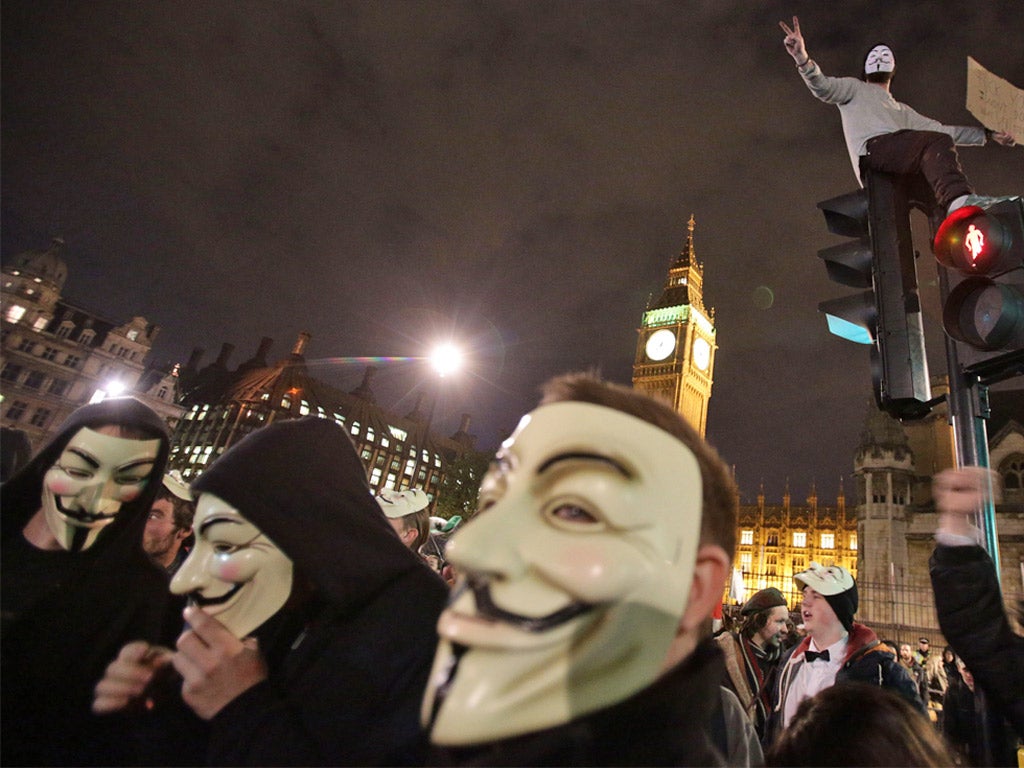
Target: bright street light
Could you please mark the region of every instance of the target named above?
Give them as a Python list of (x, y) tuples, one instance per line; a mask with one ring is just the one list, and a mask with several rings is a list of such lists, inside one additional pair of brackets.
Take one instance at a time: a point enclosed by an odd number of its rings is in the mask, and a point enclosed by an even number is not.
[(460, 349), (453, 344), (447, 343), (438, 346), (431, 353), (428, 359), (431, 365), (440, 377), (444, 377), (449, 374), (457, 371), (461, 368), (463, 360), (463, 354)]

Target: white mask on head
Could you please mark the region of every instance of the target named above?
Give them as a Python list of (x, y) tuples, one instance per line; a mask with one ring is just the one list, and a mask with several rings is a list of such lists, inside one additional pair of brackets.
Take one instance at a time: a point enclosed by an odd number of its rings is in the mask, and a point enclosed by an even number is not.
[(893, 72), (895, 67), (894, 59), (894, 55), (891, 49), (885, 45), (876, 45), (868, 54), (865, 60), (864, 69), (865, 74), (872, 74), (878, 72)]
[(46, 473), (43, 480), (42, 503), (46, 525), (63, 549), (77, 551), (91, 547), (102, 529), (114, 521), (123, 504), (136, 500), (145, 488), (160, 450), (160, 439), (144, 440), (119, 437), (120, 427), (104, 426), (97, 429), (82, 428), (68, 442), (57, 461)]
[(213, 494), (203, 493), (199, 498), (193, 523), (196, 539), (195, 546), (172, 580), (170, 588), (173, 593), (188, 595), (189, 603), (196, 605), (225, 625), (237, 638), (244, 638), (275, 614), (285, 603), (290, 595), (293, 578), (293, 564), (285, 553), (231, 505)]
[(607, 407), (582, 402), (561, 402), (540, 407), (523, 418), (483, 480), (480, 493), (481, 512), (449, 541), (447, 554), (462, 578), (438, 624), (440, 643), (420, 715), (435, 744), (452, 746), (481, 743), (552, 727), (625, 699), (658, 679), (689, 597), (701, 525), (702, 481), (696, 457), (679, 439), (640, 419)]

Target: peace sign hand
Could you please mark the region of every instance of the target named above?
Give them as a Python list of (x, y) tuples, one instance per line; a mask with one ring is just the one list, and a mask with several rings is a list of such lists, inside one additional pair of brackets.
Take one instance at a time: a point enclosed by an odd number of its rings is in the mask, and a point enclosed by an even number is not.
[(803, 37), (801, 33), (798, 17), (792, 16), (792, 29), (784, 22), (780, 21), (779, 26), (786, 34), (784, 41), (784, 45), (799, 67), (807, 62), (808, 58)]

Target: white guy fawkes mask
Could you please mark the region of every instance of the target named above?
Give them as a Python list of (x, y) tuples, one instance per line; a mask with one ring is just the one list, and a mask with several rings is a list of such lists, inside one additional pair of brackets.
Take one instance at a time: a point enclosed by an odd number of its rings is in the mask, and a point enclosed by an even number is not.
[(137, 499), (145, 488), (160, 450), (160, 439), (144, 440), (119, 437), (120, 427), (104, 426), (95, 430), (83, 427), (68, 442), (57, 461), (46, 473), (43, 480), (42, 505), (47, 526), (62, 548), (79, 552), (93, 545), (101, 529), (112, 523), (123, 504)]
[(873, 48), (869, 52), (865, 60), (864, 69), (865, 74), (872, 74), (878, 72), (893, 72), (895, 67), (894, 60), (894, 55), (891, 49), (885, 45), (878, 45)]
[(462, 577), (438, 623), (440, 642), (420, 715), (434, 744), (454, 746), (486, 742), (555, 726), (627, 698), (658, 679), (688, 600), (699, 539), (703, 493), (701, 476), (695, 456), (683, 443), (660, 428), (618, 410), (582, 402), (561, 402), (540, 407), (523, 418), (514, 434), (503, 445), (481, 485), (480, 514), (451, 539), (446, 553)]
[(194, 548), (171, 581), (170, 592), (187, 595), (189, 603), (199, 607), (222, 623), (238, 638), (244, 638), (277, 612), (285, 603), (290, 595), (293, 576), (293, 561), (254, 525), (246, 520), (237, 509), (213, 494), (203, 493), (199, 498), (193, 523), (196, 539)]

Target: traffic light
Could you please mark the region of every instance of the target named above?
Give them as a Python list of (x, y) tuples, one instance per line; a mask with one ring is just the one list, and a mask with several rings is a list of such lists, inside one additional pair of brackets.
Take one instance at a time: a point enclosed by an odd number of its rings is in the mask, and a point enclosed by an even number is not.
[(941, 224), (934, 239), (933, 250), (938, 261), (949, 270), (951, 287), (943, 307), (943, 326), (949, 336), (976, 349), (987, 351), (1024, 349), (1024, 202), (1020, 197), (998, 198), (984, 207), (965, 206), (953, 212)]
[(831, 279), (845, 286), (868, 289), (859, 293), (819, 303), (819, 311), (826, 314), (830, 331), (841, 337), (870, 346), (874, 392), (879, 408), (900, 419), (921, 418), (929, 413), (931, 394), (909, 216), (911, 200), (904, 178), (865, 169), (865, 188), (818, 203), (831, 233), (855, 239), (819, 251)]

